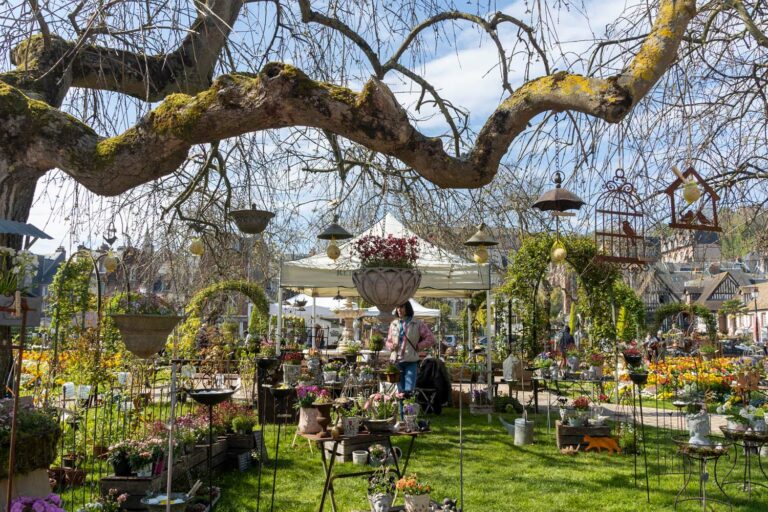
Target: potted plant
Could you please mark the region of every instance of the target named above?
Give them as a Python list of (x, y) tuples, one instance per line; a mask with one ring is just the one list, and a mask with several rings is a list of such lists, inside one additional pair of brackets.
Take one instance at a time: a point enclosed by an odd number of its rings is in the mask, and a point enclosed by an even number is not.
[(158, 353), (165, 345), (167, 338), (178, 323), (183, 317), (179, 316), (173, 306), (156, 295), (150, 294), (131, 294), (120, 294), (117, 298), (115, 309), (124, 313), (113, 313), (109, 315), (119, 331), (128, 351), (140, 358), (148, 358)]
[(115, 476), (122, 477), (131, 476), (132, 473), (130, 461), (130, 457), (135, 449), (133, 443), (129, 441), (122, 441), (110, 447), (107, 462), (111, 464), (114, 470)]
[(405, 508), (406, 512), (428, 512), (430, 504), (429, 495), (432, 487), (419, 481), (417, 474), (406, 475), (396, 482), (396, 489), (404, 494)]
[(374, 352), (374, 365), (377, 361), (379, 352), (384, 348), (385, 343), (385, 339), (383, 335), (379, 333), (373, 333), (369, 340), (369, 346), (370, 350)]
[(388, 363), (388, 364), (382, 372), (385, 378), (386, 382), (391, 383), (395, 383), (399, 382), (400, 378), (400, 373), (401, 373), (399, 368), (396, 364), (392, 363)]
[(699, 351), (703, 359), (707, 361), (711, 361), (715, 356), (717, 349), (713, 344), (705, 344), (700, 347)]
[(368, 449), (368, 453), (370, 464), (375, 467), (378, 467), (383, 465), (387, 458), (388, 454), (387, 448), (383, 445), (378, 443), (371, 445)]
[(622, 354), (628, 367), (639, 367), (642, 363), (642, 354), (636, 345), (629, 345), (623, 349)]
[(358, 357), (361, 351), (360, 345), (356, 342), (349, 342), (343, 347), (342, 353), (345, 359), (347, 364), (351, 365), (356, 363)]
[(418, 239), (414, 237), (396, 237), (390, 234), (385, 237), (376, 235), (368, 235), (360, 238), (353, 243), (353, 252), (360, 258), (360, 268), (353, 271), (352, 280), (363, 299), (377, 306), (382, 314), (387, 314), (413, 296), (421, 281), (421, 273), (414, 268), (418, 257)]
[(296, 384), (301, 374), (301, 363), (303, 359), (303, 353), (291, 351), (283, 353), (283, 382), (287, 385), (292, 386)]
[[(101, 496), (97, 498), (92, 502), (85, 505), (81, 508), (77, 512), (120, 512), (124, 503), (128, 500), (128, 493), (119, 493), (118, 489), (111, 488), (105, 496)], [(51, 509), (44, 509), (47, 511)]]
[(128, 457), (129, 464), (132, 472), (136, 473), (137, 477), (149, 477), (152, 473), (152, 468), (151, 466), (154, 458), (151, 449), (143, 443), (137, 443), (131, 452)]
[(381, 393), (373, 393), (366, 401), (363, 407), (368, 417), (364, 422), (366, 429), (370, 432), (375, 432), (390, 431), (395, 423), (395, 416), (398, 409), (399, 403), (395, 394)]
[(247, 435), (251, 433), (256, 423), (255, 419), (251, 416), (245, 415), (238, 415), (233, 418), (232, 423), (232, 430), (236, 433), (242, 435)]
[[(29, 327), (39, 325), (41, 316), (42, 297), (30, 297), (27, 292), (31, 279), (35, 274), (37, 266), (37, 257), (27, 250), (16, 250), (10, 247), (0, 246), (0, 306), (11, 308), (15, 303), (15, 291), (20, 291), (22, 295), (22, 303), (27, 309), (26, 325)], [(21, 317), (15, 316), (12, 312), (0, 311), (0, 325), (9, 326), (21, 326)]]
[(369, 503), (371, 508), (371, 512), (389, 512), (393, 502), (396, 482), (395, 476), (384, 467), (378, 469), (369, 477), (368, 482), (367, 494)]
[(322, 430), (317, 420), (318, 413), (317, 409), (313, 405), (317, 398), (322, 395), (328, 395), (327, 390), (314, 386), (299, 386), (297, 389), (297, 398), (295, 406), (300, 411), (298, 428), (300, 433), (307, 434), (316, 434)]
[(580, 362), (579, 357), (580, 354), (578, 349), (574, 349), (566, 351), (567, 358), (567, 362), (569, 369), (571, 373), (577, 373), (579, 370), (579, 366)]
[(333, 383), (337, 381), (338, 371), (343, 367), (343, 363), (334, 360), (323, 364), (322, 370), (323, 382), (326, 383)]
[(359, 429), (362, 423), (363, 410), (362, 407), (357, 400), (347, 399), (340, 399), (337, 403), (337, 410), (342, 419), (342, 429), (345, 436), (357, 436), (359, 433)]
[(575, 427), (582, 427), (586, 425), (589, 416), (591, 400), (588, 396), (582, 395), (572, 400), (572, 412), (569, 413), (568, 418), (569, 425)]
[(631, 366), (629, 369), (629, 375), (630, 379), (634, 384), (638, 386), (642, 386), (646, 384), (648, 379), (648, 371), (642, 364), (635, 366)]
[(603, 365), (605, 361), (605, 354), (598, 352), (591, 352), (588, 357), (588, 362), (590, 366), (590, 373), (595, 380), (601, 380), (603, 376)]

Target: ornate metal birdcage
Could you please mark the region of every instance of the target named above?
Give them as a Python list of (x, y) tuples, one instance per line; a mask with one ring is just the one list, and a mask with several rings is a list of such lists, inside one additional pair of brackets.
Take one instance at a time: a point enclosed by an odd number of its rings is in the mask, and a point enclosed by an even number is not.
[(641, 201), (633, 185), (626, 180), (624, 170), (620, 168), (615, 171), (615, 176), (604, 185), (605, 190), (597, 199), (595, 209), (595, 242), (600, 251), (596, 260), (619, 264), (625, 267), (646, 266), (657, 259), (656, 248), (645, 237), (644, 213)]

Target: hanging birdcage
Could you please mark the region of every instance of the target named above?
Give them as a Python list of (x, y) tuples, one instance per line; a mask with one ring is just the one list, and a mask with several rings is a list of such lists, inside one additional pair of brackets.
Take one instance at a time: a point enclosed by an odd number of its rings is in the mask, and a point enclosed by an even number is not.
[(642, 203), (633, 185), (626, 180), (624, 170), (620, 168), (615, 171), (615, 176), (604, 185), (605, 191), (598, 197), (595, 207), (595, 243), (599, 250), (596, 260), (619, 264), (625, 267), (646, 266), (657, 258), (655, 247), (645, 237), (645, 224)]

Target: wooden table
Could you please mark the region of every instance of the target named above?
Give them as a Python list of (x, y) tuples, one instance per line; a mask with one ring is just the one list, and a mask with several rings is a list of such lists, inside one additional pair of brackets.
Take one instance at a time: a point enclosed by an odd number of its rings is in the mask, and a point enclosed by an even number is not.
[[(375, 433), (361, 433), (356, 436), (341, 436), (336, 439), (328, 437), (320, 437), (316, 434), (299, 434), (304, 438), (317, 443), (325, 474), (325, 481), (319, 508), (319, 512), (324, 510), (326, 498), (330, 495), (331, 506), (333, 511), (337, 511), (334, 494), (333, 482), (337, 479), (369, 475), (374, 474), (374, 469), (334, 474), (334, 469), (337, 451), (340, 441), (345, 440), (378, 442), (385, 445), (389, 455), (394, 461), (394, 472), (401, 478), (406, 472), (416, 438), (425, 432), (377, 432)], [(403, 465), (401, 470), (400, 461), (396, 456), (391, 441), (392, 437), (409, 437), (410, 441), (407, 448), (403, 453), (402, 459)], [(323, 444), (327, 442), (333, 442), (330, 461), (326, 455), (326, 451)]]

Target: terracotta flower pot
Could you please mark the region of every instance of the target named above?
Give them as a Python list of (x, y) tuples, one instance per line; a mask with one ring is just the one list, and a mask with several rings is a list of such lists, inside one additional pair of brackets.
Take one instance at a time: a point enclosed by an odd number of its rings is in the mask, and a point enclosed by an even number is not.
[(366, 301), (376, 305), (381, 313), (388, 313), (411, 298), (418, 288), (421, 281), (421, 272), (415, 269), (403, 268), (375, 267), (377, 268), (364, 268), (353, 271), (352, 280), (359, 293)]
[(136, 314), (114, 314), (110, 316), (119, 330), (128, 351), (140, 358), (148, 358), (156, 354), (164, 348), (167, 338), (178, 323), (184, 317), (178, 316), (150, 315)]

